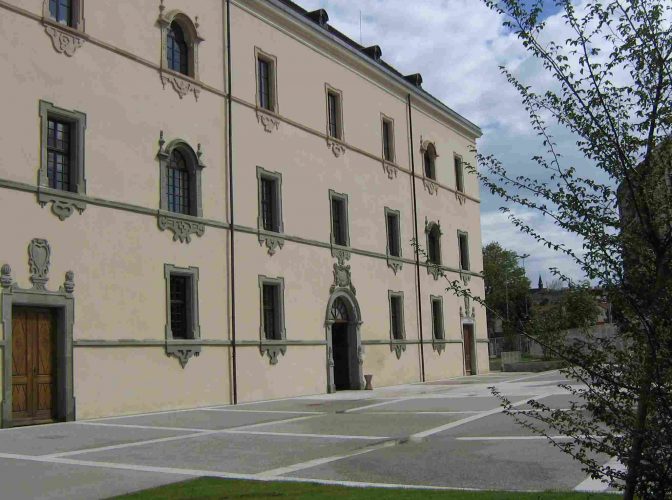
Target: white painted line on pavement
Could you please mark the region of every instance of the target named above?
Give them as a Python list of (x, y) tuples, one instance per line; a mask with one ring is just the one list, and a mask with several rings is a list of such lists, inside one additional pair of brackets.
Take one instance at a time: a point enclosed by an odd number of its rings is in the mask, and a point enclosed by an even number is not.
[(105, 451), (114, 450), (146, 445), (180, 440), (203, 436), (219, 432), (217, 431), (206, 431), (178, 436), (159, 438), (150, 440), (136, 441), (128, 443), (83, 449), (57, 453), (42, 455), (39, 457), (44, 458), (57, 458), (80, 454)]
[(479, 436), (457, 437), (456, 440), (463, 441), (504, 441), (527, 440), (545, 440), (549, 439), (558, 440), (570, 440), (574, 439), (570, 436), (559, 435), (550, 437), (542, 436)]
[[(587, 492), (604, 492), (609, 489), (608, 483), (601, 479), (594, 479), (590, 476), (587, 478), (574, 488), (574, 491)], [(613, 458), (603, 465), (616, 470), (625, 471), (625, 467), (617, 458)]]
[(468, 411), (416, 411), (411, 410), (407, 411), (381, 411), (363, 412), (367, 415), (447, 415), (470, 414), (477, 414), (488, 410)]
[(536, 373), (509, 380), (504, 380), (500, 382), (503, 383), (507, 383), (505, 384), (513, 383), (534, 378), (541, 376), (544, 376), (549, 375), (555, 373), (559, 373), (559, 370), (550, 370), (552, 371), (540, 372)]
[(396, 441), (389, 441), (379, 445), (370, 447), (350, 453), (343, 454), (326, 457), (321, 458), (299, 463), (290, 466), (273, 469), (256, 474), (257, 477), (275, 477), (280, 475), (289, 474), (302, 470), (315, 467), (333, 462), (358, 456), (396, 445)]
[(297, 417), (288, 419), (265, 422), (228, 429), (210, 430), (201, 431), (194, 433), (177, 436), (168, 437), (149, 440), (137, 441), (115, 445), (76, 450), (51, 454), (41, 456), (45, 458), (57, 458), (74, 455), (95, 452), (113, 450), (141, 446), (150, 444), (174, 441), (198, 437), (207, 435), (227, 433), (233, 430), (241, 431), (258, 427), (264, 425), (287, 423), (303, 420), (316, 417), (316, 415)]
[(222, 433), (233, 434), (256, 435), (268, 436), (291, 437), (310, 437), (326, 439), (358, 440), (373, 440), (377, 441), (393, 439), (391, 437), (371, 436), (343, 435), (324, 434), (306, 433), (294, 433), (272, 432), (265, 431), (227, 430)]
[(372, 408), (393, 404), (398, 402), (402, 402), (414, 399), (417, 399), (417, 397), (410, 397), (406, 398), (398, 398), (390, 400), (359, 407), (349, 409), (344, 411), (344, 413), (352, 413), (367, 409)]
[[(422, 490), (447, 491), (490, 491), (476, 488), (467, 488), (424, 485), (418, 485), (331, 480), (281, 476), (265, 476), (257, 474), (234, 473), (196, 469), (186, 469), (150, 466), (121, 463), (91, 461), (65, 458), (52, 458), (44, 456), (21, 455), (0, 453), (0, 458), (64, 465), (68, 465), (109, 469), (127, 470), (137, 472), (146, 472), (193, 477), (207, 476), (228, 479), (236, 479), (262, 481), (296, 482), (338, 486), (363, 487), (387, 489)], [(520, 490), (525, 493), (536, 493), (542, 490)]]
[[(499, 407), (475, 415), (430, 429), (412, 435), (411, 438), (422, 439), (430, 436), (474, 421), (480, 419), (503, 412), (503, 408)], [(542, 394), (531, 398), (527, 398), (523, 400), (520, 400), (512, 404), (512, 406), (518, 406), (526, 403), (531, 399), (538, 400), (549, 396), (551, 394)]]
[(197, 432), (205, 432), (212, 431), (212, 429), (194, 428), (171, 427), (146, 425), (128, 424), (121, 424), (86, 421), (79, 421), (72, 424), (80, 425), (110, 427), (122, 428), (139, 429), (156, 430), (179, 431), (194, 433)]
[(274, 414), (285, 414), (292, 415), (290, 414), (305, 415), (321, 415), (326, 414), (326, 412), (310, 411), (293, 411), (271, 410), (264, 410), (225, 408), (204, 408), (200, 410), (207, 411), (221, 412), (244, 413), (251, 413)]

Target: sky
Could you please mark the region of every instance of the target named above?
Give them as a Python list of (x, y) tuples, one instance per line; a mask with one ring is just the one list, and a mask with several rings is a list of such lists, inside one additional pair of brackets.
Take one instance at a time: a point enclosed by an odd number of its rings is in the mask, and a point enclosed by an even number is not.
[[(502, 26), (503, 18), (475, 0), (294, 0), (309, 11), (322, 8), (328, 11), (330, 24), (356, 41), (360, 41), (360, 10), (361, 14), (361, 44), (381, 46), (384, 60), (405, 74), (422, 73), (423, 88), (453, 109), (481, 127), (485, 135), (476, 143), (480, 152), (494, 155), (511, 171), (521, 175), (539, 175), (539, 170), (531, 160), (532, 156), (543, 152), (541, 142), (532, 130), (518, 94), (500, 73), (499, 66), (503, 65), (512, 70), (520, 80), (537, 88), (545, 89), (553, 83), (537, 62), (531, 59), (513, 34)], [(540, 245), (517, 230), (499, 210), (504, 201), (481, 189), (481, 216), (483, 243), (498, 241), (503, 246), (520, 254), (530, 254), (524, 261), (527, 274), (535, 288), (540, 275), (546, 284), (554, 278), (548, 270), (554, 267), (575, 279), (582, 279), (581, 271), (568, 259)], [(574, 236), (566, 233), (538, 214), (509, 205), (509, 208), (543, 234), (580, 252), (582, 242)], [(575, 139), (563, 129), (556, 129), (555, 139), (567, 165), (574, 165), (582, 175), (590, 166), (576, 148)], [(557, 8), (549, 4), (544, 10), (548, 36), (555, 40), (565, 40), (566, 27)], [(584, 0), (576, 0), (580, 7)]]

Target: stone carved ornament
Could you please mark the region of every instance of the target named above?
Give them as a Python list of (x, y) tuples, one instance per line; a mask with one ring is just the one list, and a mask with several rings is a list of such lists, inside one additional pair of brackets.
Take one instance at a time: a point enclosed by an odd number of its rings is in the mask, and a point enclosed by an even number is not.
[[(73, 293), (75, 288), (75, 275), (73, 271), (66, 271), (63, 285), (59, 288), (59, 292), (49, 292), (46, 288), (46, 284), (49, 280), (51, 249), (47, 240), (37, 238), (32, 240), (28, 246), (28, 264), (32, 286), (33, 291), (48, 293), (65, 293), (69, 295)], [(12, 275), (12, 270), (9, 264), (4, 264), (0, 269), (0, 287), (6, 290), (19, 289), (14, 282)]]

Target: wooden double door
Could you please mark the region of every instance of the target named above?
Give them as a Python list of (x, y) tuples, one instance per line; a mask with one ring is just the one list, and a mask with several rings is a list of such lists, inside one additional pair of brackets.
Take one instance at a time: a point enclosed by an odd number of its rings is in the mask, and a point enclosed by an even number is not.
[(55, 419), (56, 377), (56, 338), (55, 317), (52, 311), (48, 309), (15, 307), (13, 311), (12, 326), (12, 417), (13, 425), (27, 425), (50, 422)]

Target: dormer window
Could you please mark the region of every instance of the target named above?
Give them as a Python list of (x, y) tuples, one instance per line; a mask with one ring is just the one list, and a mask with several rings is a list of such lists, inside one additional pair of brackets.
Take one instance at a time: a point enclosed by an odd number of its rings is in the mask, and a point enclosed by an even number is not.
[(167, 64), (169, 69), (189, 76), (189, 51), (184, 32), (177, 22), (172, 22), (168, 30), (167, 37)]

